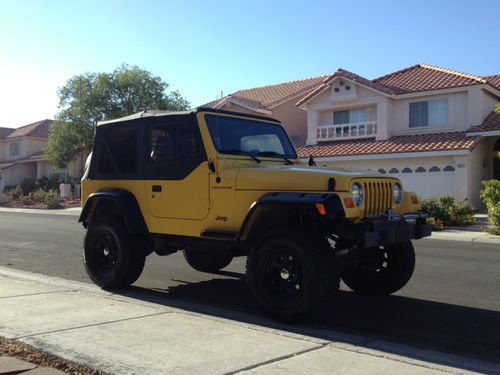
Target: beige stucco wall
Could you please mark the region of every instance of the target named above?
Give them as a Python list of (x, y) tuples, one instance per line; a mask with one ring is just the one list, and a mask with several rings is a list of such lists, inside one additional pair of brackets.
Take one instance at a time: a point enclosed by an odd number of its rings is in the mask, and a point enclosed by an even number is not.
[(22, 182), (25, 178), (37, 178), (37, 171), (36, 162), (31, 163), (22, 163), (3, 171), (1, 173), (4, 186), (13, 186), (17, 185)]
[(294, 141), (296, 146), (301, 146), (305, 145), (307, 136), (307, 112), (295, 106), (295, 103), (303, 97), (301, 96), (280, 105), (272, 109), (272, 114), (271, 116), (281, 121), (288, 134)]
[(37, 153), (43, 150), (47, 145), (48, 141), (47, 139), (25, 138), (24, 141), (24, 157)]

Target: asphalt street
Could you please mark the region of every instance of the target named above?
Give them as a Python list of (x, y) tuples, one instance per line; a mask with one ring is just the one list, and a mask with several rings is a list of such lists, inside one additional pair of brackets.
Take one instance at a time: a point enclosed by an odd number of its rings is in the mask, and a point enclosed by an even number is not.
[[(392, 296), (381, 298), (369, 298), (356, 295), (343, 285), (335, 302), (331, 308), (299, 326), (291, 326), (287, 329), (320, 337), (334, 331), (359, 334), (405, 344), (462, 355), (483, 360), (500, 362), (500, 245), (492, 244), (436, 240), (416, 240), (417, 265), (414, 277), (404, 289)], [(244, 258), (237, 258), (224, 270), (216, 274), (201, 273), (190, 269), (180, 253), (164, 257), (153, 255), (148, 257), (144, 273), (132, 288), (122, 293), (138, 299), (241, 320), (243, 316), (253, 316), (258, 322), (262, 314), (248, 294), (244, 280)], [(37, 273), (90, 283), (82, 263), (82, 241), (84, 230), (76, 221), (76, 216), (71, 216), (0, 212), (0, 265)]]

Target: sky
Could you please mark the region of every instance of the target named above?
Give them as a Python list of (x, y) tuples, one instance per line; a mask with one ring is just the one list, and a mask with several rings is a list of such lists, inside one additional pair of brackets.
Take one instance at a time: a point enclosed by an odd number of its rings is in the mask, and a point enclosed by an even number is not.
[(159, 76), (170, 85), (169, 89), (178, 90), (195, 107), (237, 90), (327, 74), (343, 68), (370, 79), (419, 63), (427, 63), (479, 75), (500, 74), (500, 0), (453, 1), (443, 0), (346, 1), (242, 0), (158, 0), (84, 0), (0, 0), (0, 126), (17, 127), (54, 116), (58, 111), (57, 92), (72, 76), (89, 72), (110, 72), (123, 64), (136, 65)]

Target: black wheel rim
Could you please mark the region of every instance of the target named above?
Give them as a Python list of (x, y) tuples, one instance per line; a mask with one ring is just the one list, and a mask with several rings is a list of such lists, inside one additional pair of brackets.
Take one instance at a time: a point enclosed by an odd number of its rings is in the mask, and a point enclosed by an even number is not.
[(361, 266), (361, 269), (366, 272), (371, 272), (377, 274), (382, 274), (386, 272), (389, 264), (389, 257), (387, 251), (382, 247), (374, 248), (373, 251), (374, 252), (371, 260)]
[(94, 251), (95, 261), (96, 267), (101, 271), (108, 271), (112, 270), (115, 266), (118, 260), (118, 245), (114, 237), (111, 233), (107, 232), (103, 232), (98, 235), (96, 239)]
[(265, 263), (265, 281), (272, 294), (276, 297), (282, 299), (288, 299), (296, 297), (302, 293), (304, 280), (304, 276), (303, 267), (298, 257), (288, 249), (275, 249), (268, 257)]

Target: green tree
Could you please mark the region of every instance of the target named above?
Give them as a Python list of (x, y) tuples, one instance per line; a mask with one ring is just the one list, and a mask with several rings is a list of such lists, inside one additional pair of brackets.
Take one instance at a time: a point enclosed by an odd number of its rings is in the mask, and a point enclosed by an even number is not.
[(91, 149), (96, 122), (128, 115), (148, 109), (173, 110), (187, 110), (190, 103), (177, 91), (167, 92), (168, 84), (159, 77), (136, 66), (122, 65), (111, 73), (87, 73), (72, 77), (58, 92), (60, 110), (56, 115), (50, 130), (48, 142), (45, 153), (57, 168), (61, 168), (74, 159), (83, 151)]

